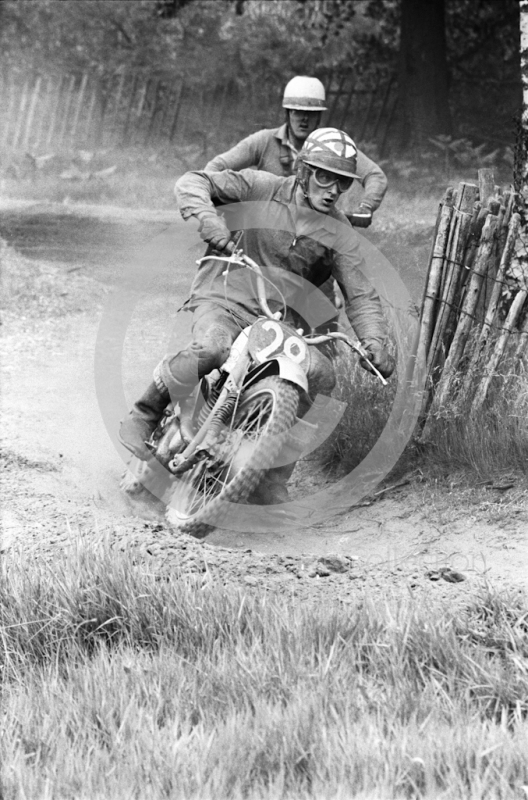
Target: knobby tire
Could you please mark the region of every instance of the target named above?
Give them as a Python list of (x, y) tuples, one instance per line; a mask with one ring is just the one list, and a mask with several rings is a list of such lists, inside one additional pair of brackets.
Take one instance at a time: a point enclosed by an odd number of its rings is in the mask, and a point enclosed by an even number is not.
[[(233, 431), (241, 435), (241, 431), (248, 429), (237, 443), (235, 434), (226, 444), (223, 461), (219, 462), (210, 469), (199, 463), (181, 477), (166, 513), (167, 520), (176, 531), (202, 538), (221, 522), (228, 510), (227, 504), (245, 500), (257, 485), (264, 471), (272, 467), (289, 431), (295, 423), (300, 394), (297, 386), (276, 376), (270, 376), (258, 382), (243, 394), (231, 425)], [(228, 474), (218, 478), (222, 462)], [(207, 479), (212, 489), (211, 497), (207, 497)], [(192, 505), (193, 497), (201, 498)], [(184, 508), (187, 502), (192, 508)]]

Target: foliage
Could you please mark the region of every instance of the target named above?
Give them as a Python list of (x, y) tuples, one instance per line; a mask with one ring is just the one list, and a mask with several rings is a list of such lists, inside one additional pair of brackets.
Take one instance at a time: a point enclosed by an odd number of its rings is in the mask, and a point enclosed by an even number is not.
[[(200, 63), (210, 50), (213, 56), (236, 57), (231, 69), (240, 66), (237, 53), (254, 53), (256, 60), (248, 65), (256, 68), (262, 55), (276, 59), (276, 66), (286, 72), (310, 65), (311, 72), (346, 64), (354, 56), (354, 71), (360, 74), (376, 69), (394, 68), (398, 48), (399, 0), (362, 0), (354, 4), (345, 0), (297, 0), (279, 3), (268, 0), (246, 0), (242, 3), (222, 0), (137, 0), (133, 3), (122, 0), (77, 0), (73, 3), (66, 0), (3, 0), (0, 38), (4, 58), (12, 60), (18, 57), (39, 67), (53, 66), (72, 69), (91, 68), (101, 71), (114, 71), (120, 67), (180, 70), (184, 58), (187, 69), (200, 54)], [(446, 7), (450, 67), (455, 78), (471, 73), (475, 78), (500, 80), (511, 76), (516, 63), (516, 3), (512, 0), (499, 4), (489, 0), (476, 4), (468, 0), (448, 0)], [(493, 35), (493, 48), (488, 46)], [(215, 65), (223, 66), (218, 58)]]
[(476, 3), (472, 0), (446, 0), (446, 20), (449, 64), (454, 79), (471, 78), (476, 84), (480, 81), (491, 81), (498, 84), (518, 74), (519, 67), (518, 60), (519, 49), (518, 42), (518, 0), (503, 0), (499, 3), (489, 0)]
[(455, 139), (451, 136), (439, 135), (429, 140), (444, 156), (446, 174), (449, 174), (450, 167), (453, 163), (460, 167), (471, 167), (475, 168), (488, 167), (495, 165), (498, 161), (501, 152), (501, 148), (497, 148), (490, 152), (486, 153), (487, 147), (486, 142), (476, 146), (468, 138), (459, 138)]
[(120, 0), (110, 3), (99, 0), (77, 0), (73, 3), (66, 0), (41, 0), (37, 3), (20, 0), (4, 0), (1, 39), (4, 59), (11, 65), (22, 68), (33, 67), (44, 70), (76, 70), (91, 69), (101, 74), (112, 73), (125, 66), (132, 68), (150, 67), (163, 61), (170, 67), (175, 67), (171, 51), (170, 40), (176, 32), (174, 23), (166, 22), (161, 37), (159, 23), (149, 0), (138, 0), (132, 4)]
[(354, 25), (347, 19), (336, 22), (336, 29), (332, 31), (332, 15), (317, 3), (271, 3), (267, 0), (250, 0), (243, 4), (220, 0), (165, 0), (154, 4), (148, 0), (105, 2), (101, 0), (42, 0), (38, 3), (21, 0), (3, 0), (4, 17), (0, 38), (6, 63), (27, 67), (28, 60), (33, 67), (75, 70), (90, 69), (110, 75), (123, 68), (182, 73), (203, 83), (210, 79), (235, 79), (250, 70), (258, 77), (277, 76), (282, 83), (288, 73), (317, 71), (350, 58), (354, 51), (354, 38), (374, 29), (375, 25), (360, 13), (354, 14)]

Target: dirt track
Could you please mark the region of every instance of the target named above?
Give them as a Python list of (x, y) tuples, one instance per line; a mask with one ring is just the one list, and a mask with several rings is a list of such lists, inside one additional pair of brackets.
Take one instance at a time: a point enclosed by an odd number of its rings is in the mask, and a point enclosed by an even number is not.
[[(526, 585), (528, 510), (526, 485), (501, 481), (466, 490), (458, 476), (448, 476), (438, 485), (422, 480), (413, 470), (400, 486), (365, 498), (361, 505), (321, 524), (266, 533), (217, 531), (203, 544), (185, 537), (175, 538), (155, 510), (131, 506), (119, 495), (118, 481), (123, 468), (123, 453), (115, 443), (115, 426), (120, 416), (149, 379), (153, 367), (166, 350), (187, 337), (186, 314), (176, 314), (191, 281), (193, 263), (203, 250), (192, 226), (168, 222), (165, 215), (143, 222), (131, 213), (112, 216), (103, 209), (92, 216), (50, 213), (42, 209), (4, 211), (0, 215), (0, 234), (30, 260), (20, 259), (20, 275), (26, 278), (26, 293), (37, 282), (39, 297), (16, 296), (3, 316), (2, 359), (3, 383), (3, 491), (4, 495), (2, 551), (13, 553), (19, 548), (49, 559), (63, 549), (100, 540), (137, 553), (138, 562), (160, 573), (177, 570), (202, 572), (206, 580), (235, 581), (244, 586), (292, 592), (303, 598), (320, 596), (350, 602), (367, 587), (383, 597), (409, 592), (428, 600), (461, 598), (487, 580), (498, 585)], [(312, 490), (302, 466), (296, 473), (294, 493), (299, 501)], [(125, 397), (115, 398), (113, 376), (103, 371), (118, 363)], [(411, 275), (413, 295), (420, 295), (420, 275)], [(122, 353), (112, 351), (121, 335)], [(98, 370), (94, 371), (94, 355), (100, 354)]]

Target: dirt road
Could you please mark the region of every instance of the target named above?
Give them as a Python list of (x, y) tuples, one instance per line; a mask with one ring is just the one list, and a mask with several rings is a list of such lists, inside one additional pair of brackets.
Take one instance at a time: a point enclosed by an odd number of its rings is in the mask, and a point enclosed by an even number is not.
[[(163, 214), (150, 217), (104, 209), (59, 213), (54, 208), (3, 208), (0, 217), (0, 234), (20, 255), (3, 247), (2, 256), (8, 299), (2, 326), (3, 494), (4, 498), (2, 551), (7, 555), (21, 549), (52, 561), (58, 552), (97, 542), (135, 552), (139, 564), (162, 573), (178, 571), (203, 573), (204, 578), (239, 583), (249, 589), (287, 591), (301, 597), (353, 602), (366, 588), (381, 598), (409, 593), (429, 601), (461, 599), (488, 580), (497, 585), (527, 586), (528, 488), (517, 480), (469, 487), (460, 475), (445, 476), (440, 481), (424, 480), (418, 469), (399, 479), (395, 488), (385, 485), (339, 515), (308, 527), (289, 527), (266, 533), (218, 530), (204, 543), (173, 535), (155, 509), (128, 505), (117, 488), (125, 454), (114, 439), (118, 420), (149, 380), (153, 368), (165, 352), (187, 340), (187, 314), (176, 312), (186, 296), (202, 246), (194, 229)], [(294, 476), (294, 495), (299, 502), (313, 491), (313, 478), (302, 464)], [(412, 275), (412, 294), (419, 297), (420, 275)]]

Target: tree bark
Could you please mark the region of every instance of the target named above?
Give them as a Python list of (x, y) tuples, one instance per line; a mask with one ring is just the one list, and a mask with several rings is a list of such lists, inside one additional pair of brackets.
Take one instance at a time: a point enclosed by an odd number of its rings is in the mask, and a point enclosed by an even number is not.
[(446, 51), (445, 16), (444, 0), (401, 0), (401, 31), (399, 65), (399, 119), (398, 142), (401, 149), (430, 147), (429, 138), (438, 135), (452, 135), (452, 124), (448, 98), (448, 75)]
[(526, 204), (528, 197), (528, 0), (520, 0), (520, 52), (522, 87), (522, 106), (521, 123), (516, 150), (515, 178), (516, 190), (521, 195), (518, 199), (523, 228), (526, 223)]

